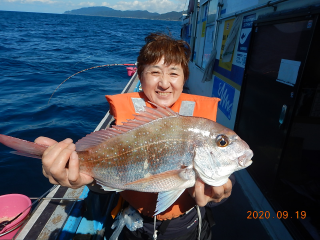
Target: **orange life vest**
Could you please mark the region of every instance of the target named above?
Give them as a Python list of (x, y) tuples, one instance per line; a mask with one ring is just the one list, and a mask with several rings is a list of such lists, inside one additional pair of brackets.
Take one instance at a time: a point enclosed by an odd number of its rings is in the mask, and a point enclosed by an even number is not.
[[(182, 93), (174, 105), (170, 107), (173, 111), (178, 112), (182, 115), (185, 115), (201, 117), (216, 121), (216, 117), (219, 98), (213, 98)], [(128, 119), (132, 119), (134, 118), (133, 114), (137, 112), (138, 105), (142, 111), (141, 104), (145, 104), (146, 106), (153, 107), (148, 101), (149, 101), (143, 92), (135, 92), (131, 93), (114, 95), (105, 95), (110, 105), (110, 114), (114, 116), (117, 125), (120, 125)], [(138, 211), (145, 216), (152, 217), (155, 210), (157, 199), (157, 193), (138, 192), (127, 190), (120, 193), (121, 196), (132, 206)], [(186, 190), (173, 205), (163, 212), (156, 216), (158, 220), (166, 220), (178, 217), (196, 205), (194, 200)]]

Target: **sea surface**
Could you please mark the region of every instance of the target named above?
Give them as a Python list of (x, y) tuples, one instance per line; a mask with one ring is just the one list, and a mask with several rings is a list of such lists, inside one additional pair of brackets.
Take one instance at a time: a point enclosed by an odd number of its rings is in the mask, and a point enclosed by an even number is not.
[[(144, 38), (151, 32), (170, 32), (175, 38), (179, 38), (180, 30), (180, 22), (138, 19), (50, 14), (0, 11), (0, 133), (31, 141), (40, 136), (46, 136), (60, 141), (66, 138), (72, 138), (74, 142), (93, 131), (109, 109), (109, 106), (103, 95), (120, 93), (130, 79), (124, 66), (103, 67), (85, 71), (71, 78), (56, 91), (48, 104), (48, 100), (58, 85), (70, 76), (80, 71), (91, 67), (109, 64), (122, 64), (135, 63), (140, 49), (144, 44)], [(11, 154), (10, 149), (0, 144), (0, 195), (15, 193), (25, 194), (30, 197), (39, 197), (52, 186), (42, 173), (41, 160), (23, 157)]]

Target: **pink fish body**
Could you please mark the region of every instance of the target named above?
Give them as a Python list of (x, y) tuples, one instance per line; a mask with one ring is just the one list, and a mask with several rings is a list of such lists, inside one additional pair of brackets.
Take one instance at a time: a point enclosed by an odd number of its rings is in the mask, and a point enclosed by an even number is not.
[[(144, 192), (159, 192), (156, 214), (165, 210), (182, 194), (185, 189), (193, 186), (197, 177), (201, 178), (204, 182), (212, 186), (220, 186), (227, 182), (229, 176), (234, 172), (245, 168), (251, 165), (252, 152), (247, 144), (231, 130), (213, 121), (204, 118), (180, 116), (169, 109), (157, 108), (158, 109), (146, 108), (146, 112), (139, 113), (135, 119), (108, 129), (92, 133), (83, 138), (76, 143), (76, 147), (80, 162), (80, 171), (91, 176), (107, 191), (113, 191), (132, 190)], [(0, 142), (17, 150), (17, 154), (33, 157), (40, 157), (47, 147), (0, 134)]]

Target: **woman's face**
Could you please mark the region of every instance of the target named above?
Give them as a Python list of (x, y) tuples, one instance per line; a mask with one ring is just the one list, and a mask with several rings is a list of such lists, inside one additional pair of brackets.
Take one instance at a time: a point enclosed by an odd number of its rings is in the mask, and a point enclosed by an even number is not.
[(183, 70), (181, 64), (177, 65), (173, 64), (169, 65), (164, 65), (164, 59), (163, 57), (159, 62), (145, 66), (144, 70), (140, 77), (141, 84), (143, 91), (150, 101), (157, 104), (157, 105), (169, 107), (173, 105), (177, 100), (180, 96), (182, 92), (184, 83), (184, 75)]

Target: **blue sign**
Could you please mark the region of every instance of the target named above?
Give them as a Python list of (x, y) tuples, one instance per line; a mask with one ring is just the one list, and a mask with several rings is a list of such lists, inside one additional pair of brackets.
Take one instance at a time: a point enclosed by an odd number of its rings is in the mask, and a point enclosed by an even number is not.
[(218, 107), (226, 116), (230, 121), (232, 113), (234, 99), (235, 91), (235, 89), (231, 86), (217, 77), (215, 75), (214, 79), (214, 83), (212, 92), (212, 96), (220, 98), (221, 100), (218, 105)]
[(253, 23), (256, 19), (256, 13), (243, 17), (242, 29), (241, 30), (238, 47), (238, 52), (242, 52), (247, 53), (251, 36), (252, 27)]

